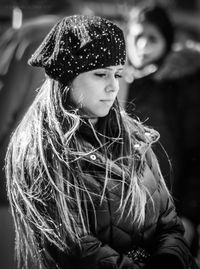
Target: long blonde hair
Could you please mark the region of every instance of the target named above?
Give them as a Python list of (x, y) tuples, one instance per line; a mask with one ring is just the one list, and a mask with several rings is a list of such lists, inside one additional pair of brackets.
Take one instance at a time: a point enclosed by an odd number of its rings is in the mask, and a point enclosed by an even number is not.
[[(68, 251), (73, 244), (79, 244), (82, 235), (90, 232), (87, 204), (82, 201), (90, 201), (95, 213), (95, 206), (93, 202), (93, 196), (99, 194), (87, 189), (87, 177), (81, 167), (81, 158), (88, 153), (84, 152), (80, 140), (76, 135), (82, 121), (79, 111), (68, 105), (68, 97), (69, 87), (65, 87), (52, 79), (47, 79), (42, 86), (30, 108), (13, 134), (7, 151), (6, 162), (7, 190), (15, 225), (16, 235), (16, 249), (19, 268), (27, 268), (27, 258), (29, 254), (39, 261), (39, 265), (45, 264), (45, 259), (51, 256), (48, 251), (44, 251), (45, 242), (55, 245), (58, 249)], [(140, 176), (147, 150), (151, 147), (152, 141), (148, 143), (144, 138), (145, 130), (141, 124), (129, 118), (124, 111), (120, 111), (117, 101), (116, 101), (108, 116), (104, 120), (104, 138), (113, 137), (113, 142), (107, 154), (107, 159), (112, 158), (123, 170), (121, 201), (119, 208), (122, 218), (126, 207), (130, 204), (128, 215), (133, 213), (133, 221), (141, 227), (145, 220), (145, 206), (149, 193), (140, 180)], [(145, 141), (145, 147), (142, 152), (136, 151), (137, 141)], [(104, 198), (108, 179), (105, 175), (105, 181), (101, 198), (101, 202)], [(130, 177), (128, 191), (124, 191), (127, 180), (127, 173)], [(166, 188), (162, 175), (159, 182)], [(101, 142), (103, 148), (106, 142)], [(109, 175), (108, 171), (104, 174)]]

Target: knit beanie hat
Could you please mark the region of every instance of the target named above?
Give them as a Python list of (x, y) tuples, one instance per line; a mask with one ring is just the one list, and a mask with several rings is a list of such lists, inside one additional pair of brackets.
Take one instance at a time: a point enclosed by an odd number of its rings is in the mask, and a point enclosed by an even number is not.
[(109, 66), (124, 65), (126, 57), (124, 36), (122, 30), (114, 23), (106, 19), (96, 16), (74, 15), (73, 16), (65, 17), (55, 25), (29, 60), (28, 63), (33, 66), (43, 67), (48, 76), (66, 85), (81, 73), (100, 68), (104, 68)]

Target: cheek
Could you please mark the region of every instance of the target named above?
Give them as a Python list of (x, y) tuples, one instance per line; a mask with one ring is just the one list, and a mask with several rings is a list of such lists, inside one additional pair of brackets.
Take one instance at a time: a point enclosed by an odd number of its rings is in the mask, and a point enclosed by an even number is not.
[(74, 86), (70, 91), (70, 98), (75, 105), (79, 106), (82, 102), (82, 101), (84, 98), (84, 90), (83, 92), (82, 88)]
[(130, 35), (127, 37), (127, 50), (131, 52), (135, 47), (135, 42), (136, 42), (134, 37)]
[(73, 103), (77, 105), (79, 102), (79, 94), (77, 92), (77, 90), (76, 92), (73, 88), (70, 93), (70, 99), (71, 99)]
[(88, 82), (84, 80), (79, 77), (77, 77), (77, 79), (72, 83), (71, 92), (71, 98), (74, 103), (78, 105), (83, 102), (83, 100), (85, 99), (85, 95), (87, 98), (88, 92), (88, 86), (86, 82)]
[(127, 40), (127, 54), (130, 61), (134, 64), (135, 59), (137, 59), (137, 54), (138, 52), (135, 44), (135, 40), (133, 38), (129, 38), (131, 39)]
[(82, 102), (82, 105), (87, 108), (88, 107), (95, 108), (95, 107), (97, 104), (97, 98), (98, 100), (97, 96), (93, 93), (91, 92), (89, 93), (85, 96), (84, 97), (81, 102)]
[(166, 49), (166, 48), (165, 44), (161, 43), (160, 43), (156, 45), (153, 51), (154, 51), (154, 54), (156, 58), (158, 58), (162, 57), (162, 56), (164, 53)]

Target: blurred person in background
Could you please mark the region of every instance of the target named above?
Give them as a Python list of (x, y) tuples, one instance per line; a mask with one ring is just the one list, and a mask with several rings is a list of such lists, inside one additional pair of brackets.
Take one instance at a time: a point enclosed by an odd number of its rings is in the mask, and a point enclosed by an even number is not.
[[(165, 10), (159, 6), (142, 7), (137, 6), (131, 10), (128, 23), (127, 44), (128, 61), (127, 72), (125, 75), (125, 79), (129, 82), (126, 104), (127, 111), (132, 114), (139, 117), (145, 123), (156, 127), (161, 135), (161, 142), (168, 150), (168, 154), (170, 154), (174, 147), (170, 129), (172, 122), (170, 119), (170, 114), (165, 111), (170, 109), (166, 104), (167, 91), (162, 91), (159, 84), (154, 80), (154, 76), (159, 67), (161, 66), (171, 49), (174, 39), (174, 28)], [(166, 154), (161, 148), (158, 152), (161, 157), (164, 176), (168, 178), (168, 182), (170, 182), (169, 178), (171, 177), (170, 163), (166, 163)]]
[(175, 28), (167, 12), (162, 6), (156, 5), (149, 6), (139, 6), (135, 7), (130, 11), (127, 26), (127, 42), (128, 62), (125, 77), (128, 87), (124, 105), (130, 115), (136, 116), (148, 125), (157, 129), (160, 133), (161, 137), (160, 142), (160, 147), (155, 148), (163, 173), (169, 187), (172, 180), (172, 188), (179, 214), (183, 216), (184, 223), (186, 227), (186, 231), (185, 235), (190, 243), (194, 256), (197, 256), (198, 246), (197, 226), (200, 222), (200, 177), (199, 173), (200, 161), (200, 141), (199, 137), (200, 129), (200, 122), (199, 118), (200, 110), (200, 78), (200, 55), (199, 44), (189, 41), (184, 44), (175, 43)]

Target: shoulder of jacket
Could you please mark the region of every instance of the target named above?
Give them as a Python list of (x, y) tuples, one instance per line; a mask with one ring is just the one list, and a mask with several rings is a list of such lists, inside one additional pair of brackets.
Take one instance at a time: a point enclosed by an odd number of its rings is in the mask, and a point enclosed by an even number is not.
[(158, 80), (173, 80), (182, 78), (194, 74), (200, 70), (200, 43), (190, 40), (183, 44), (177, 43), (174, 46), (172, 51), (166, 58), (164, 62), (160, 68), (154, 75), (154, 79)]
[(137, 139), (136, 140), (144, 142), (146, 144), (151, 144), (157, 141), (159, 141), (158, 140), (160, 136), (158, 132), (154, 129), (145, 125), (145, 124), (138, 119), (133, 119), (129, 117), (129, 119), (130, 125), (129, 123), (130, 132), (133, 138)]

